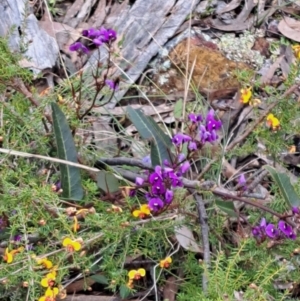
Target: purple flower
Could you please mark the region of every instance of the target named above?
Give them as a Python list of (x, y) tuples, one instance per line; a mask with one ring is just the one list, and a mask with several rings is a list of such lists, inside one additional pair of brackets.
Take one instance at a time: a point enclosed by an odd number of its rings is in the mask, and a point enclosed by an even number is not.
[(296, 235), (293, 230), (293, 228), (284, 221), (280, 220), (278, 223), (278, 227), (285, 236), (289, 238), (294, 240), (295, 238), (296, 240)]
[(157, 195), (160, 194), (164, 194), (166, 189), (165, 188), (163, 184), (161, 183), (157, 183), (159, 184), (154, 184), (151, 189), (152, 193)]
[(85, 53), (85, 54), (89, 53), (89, 49), (84, 45), (80, 42), (76, 42), (72, 44), (71, 44), (69, 48), (70, 51), (81, 51)]
[(105, 79), (105, 83), (108, 87), (109, 86), (110, 89), (115, 91), (116, 90), (118, 89), (118, 83), (112, 80), (108, 80), (110, 79), (106, 80)]
[(206, 127), (207, 131), (211, 132), (213, 130), (217, 130), (221, 128), (222, 124), (222, 122), (214, 118), (214, 111), (212, 108), (208, 113), (206, 117)]
[(22, 235), (18, 234), (14, 236), (13, 239), (15, 242), (20, 242), (22, 238)]
[(203, 143), (207, 142), (209, 138), (212, 135), (206, 130), (205, 126), (201, 125), (200, 126), (200, 133), (199, 131), (200, 137), (200, 141)]
[(193, 139), (189, 136), (181, 133), (176, 134), (172, 139), (172, 142), (177, 146), (178, 146), (186, 142), (188, 142), (192, 140)]
[(193, 113), (192, 113), (188, 115), (189, 120), (194, 123), (202, 122), (203, 120), (202, 116), (200, 115), (201, 114), (197, 115)]
[(265, 229), (267, 225), (266, 219), (264, 218), (263, 217), (260, 223), (260, 227), (261, 229)]
[(148, 203), (149, 206), (152, 211), (157, 211), (164, 207), (164, 203), (163, 202), (160, 198), (156, 197), (157, 198), (151, 198)]
[(252, 232), (253, 236), (258, 237), (256, 238), (260, 238), (262, 235), (262, 234), (261, 230), (259, 226), (256, 226), (252, 228)]
[(247, 182), (245, 177), (243, 173), (242, 173), (239, 178), (238, 183), (238, 184), (243, 190), (247, 190), (247, 187), (246, 182)]
[(85, 30), (82, 31), (82, 35), (85, 37), (87, 37), (91, 39), (93, 39), (99, 36), (100, 32), (100, 31), (94, 28), (89, 28), (91, 29)]
[(184, 163), (180, 165), (180, 172), (183, 174), (188, 171), (190, 167), (190, 163), (187, 161), (184, 162)]
[(172, 202), (174, 196), (174, 192), (171, 190), (167, 189), (165, 195), (165, 201), (168, 205), (169, 204)]
[(160, 166), (156, 166), (155, 168), (155, 172), (150, 174), (149, 179), (150, 184), (154, 184), (161, 183), (163, 179), (162, 171)]
[(142, 158), (142, 162), (145, 164), (147, 164), (151, 165), (151, 159), (150, 155), (148, 155)]
[(109, 41), (115, 41), (117, 37), (116, 34), (116, 32), (112, 29), (107, 29), (107, 35), (109, 39)]
[(269, 224), (265, 227), (265, 231), (266, 235), (270, 238), (276, 238), (278, 236), (279, 232), (275, 226), (276, 225), (270, 224)]
[(143, 185), (144, 181), (144, 179), (140, 177), (136, 177), (135, 184), (140, 186)]
[(190, 151), (195, 150), (197, 150), (197, 146), (196, 142), (193, 141), (189, 142), (188, 147), (188, 148)]
[(292, 213), (295, 215), (300, 214), (300, 212), (299, 207), (294, 207), (296, 206), (292, 207)]

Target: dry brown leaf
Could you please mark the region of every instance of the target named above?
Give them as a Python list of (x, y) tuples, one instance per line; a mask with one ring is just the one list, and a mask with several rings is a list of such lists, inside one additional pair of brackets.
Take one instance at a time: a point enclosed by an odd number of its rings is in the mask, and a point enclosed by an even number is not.
[[(175, 235), (178, 242), (185, 250), (188, 250), (192, 252), (199, 253), (203, 253), (203, 251), (198, 245), (191, 230), (186, 226), (185, 225), (175, 226)], [(178, 216), (177, 219), (182, 221), (185, 218)]]
[(290, 39), (295, 41), (300, 42), (300, 21), (298, 21), (292, 18), (288, 17), (284, 17), (279, 23), (278, 28), (281, 33), (286, 37)]
[(231, 2), (227, 4), (222, 8), (218, 10), (217, 8), (216, 12), (218, 15), (219, 13), (219, 15), (233, 10), (239, 6), (241, 2), (241, 0), (232, 0)]
[(174, 276), (171, 276), (167, 278), (166, 283), (163, 290), (163, 294), (164, 300), (175, 301), (178, 290), (181, 280)]

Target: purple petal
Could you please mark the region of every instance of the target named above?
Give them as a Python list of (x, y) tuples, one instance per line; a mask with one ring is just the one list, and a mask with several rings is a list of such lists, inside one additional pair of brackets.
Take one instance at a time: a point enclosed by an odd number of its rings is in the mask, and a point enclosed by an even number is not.
[(190, 141), (192, 142), (189, 142), (188, 148), (190, 151), (195, 150), (197, 150), (197, 146), (196, 142)]
[(278, 231), (273, 224), (268, 224), (265, 229), (266, 235), (271, 238), (275, 238), (277, 237), (279, 233)]
[(181, 133), (176, 134), (172, 139), (172, 142), (177, 146), (179, 146), (184, 143), (187, 142), (191, 141), (193, 139), (189, 136)]
[(296, 238), (296, 234), (294, 233), (293, 228), (284, 221), (280, 220), (278, 223), (278, 227), (285, 236), (291, 239), (295, 239)]
[(264, 218), (263, 217), (260, 223), (260, 227), (261, 229), (265, 229), (267, 225), (266, 219)]
[(300, 214), (300, 212), (299, 207), (292, 207), (292, 212), (294, 215), (299, 214)]
[(144, 179), (140, 177), (136, 177), (135, 184), (140, 186), (143, 185), (144, 181), (146, 181)]
[(190, 167), (190, 163), (188, 161), (184, 162), (180, 167), (180, 170), (182, 174), (183, 174), (188, 171)]
[(157, 183), (159, 184), (154, 184), (151, 188), (152, 193), (157, 195), (160, 194), (164, 194), (166, 190), (163, 184), (161, 183)]
[(152, 211), (157, 211), (164, 207), (164, 205), (163, 201), (159, 198), (151, 198), (148, 203), (149, 206)]
[(111, 90), (117, 90), (118, 86), (118, 84), (112, 80), (108, 80), (110, 79), (106, 80), (105, 79), (105, 84), (108, 85)]
[(197, 123), (203, 121), (203, 119), (201, 115), (197, 115), (193, 113), (192, 113), (188, 115), (189, 120), (194, 123)]
[(174, 192), (173, 191), (168, 189), (165, 194), (165, 201), (168, 205), (169, 204), (172, 202), (174, 196)]

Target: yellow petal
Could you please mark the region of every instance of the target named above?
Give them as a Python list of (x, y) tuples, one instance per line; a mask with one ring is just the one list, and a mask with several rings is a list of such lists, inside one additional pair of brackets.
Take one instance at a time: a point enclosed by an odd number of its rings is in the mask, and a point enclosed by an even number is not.
[(167, 257), (165, 260), (167, 261), (165, 262), (172, 263), (172, 258), (171, 257)]
[(46, 296), (41, 296), (43, 297), (40, 297), (38, 301), (46, 301)]
[(43, 265), (44, 265), (46, 269), (51, 269), (53, 266), (52, 262), (50, 260), (44, 259), (43, 261)]
[(63, 244), (64, 247), (67, 247), (68, 245), (72, 245), (72, 243), (73, 241), (69, 238), (68, 237), (64, 239), (62, 244)]
[(140, 209), (142, 213), (147, 214), (145, 215), (150, 215), (150, 209), (148, 205), (147, 204), (143, 204), (142, 206), (141, 204), (141, 209)]
[(139, 270), (138, 268), (138, 272), (137, 270), (138, 274), (140, 274), (141, 277), (144, 277), (146, 273), (145, 269), (141, 268)]
[(81, 244), (79, 242), (75, 241), (73, 241), (71, 245), (72, 245), (75, 251), (79, 251), (81, 248)]
[(135, 217), (139, 217), (139, 214), (142, 212), (139, 210), (134, 210), (132, 213), (133, 216)]
[(53, 288), (48, 287), (45, 293), (45, 296), (48, 297), (54, 297), (52, 298), (56, 297), (59, 291), (58, 288), (55, 287)]
[(44, 287), (49, 287), (49, 285), (48, 280), (50, 279), (46, 278), (42, 278), (40, 284)]
[(131, 270), (128, 272), (128, 276), (130, 280), (134, 279), (137, 272), (136, 270)]

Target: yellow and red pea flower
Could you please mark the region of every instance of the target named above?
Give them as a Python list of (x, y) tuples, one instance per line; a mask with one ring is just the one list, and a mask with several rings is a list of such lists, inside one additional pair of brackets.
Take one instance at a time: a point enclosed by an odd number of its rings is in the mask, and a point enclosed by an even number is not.
[(267, 118), (267, 123), (266, 121), (267, 126), (273, 130), (274, 131), (278, 130), (279, 128), (280, 130), (280, 123), (279, 119), (274, 116), (274, 115), (270, 113), (269, 115), (268, 113), (266, 120)]
[(39, 283), (44, 287), (53, 287), (55, 285), (56, 277), (56, 273), (51, 272), (46, 275), (46, 277), (42, 278), (41, 282)]
[(126, 285), (128, 288), (133, 289), (134, 285), (133, 282), (134, 284), (134, 280), (130, 279), (129, 279)]
[(141, 219), (145, 218), (146, 216), (150, 215), (151, 211), (150, 213), (150, 208), (148, 204), (144, 204), (140, 206), (140, 209), (134, 210), (132, 213), (133, 216), (135, 217), (139, 217)]
[(49, 260), (46, 258), (36, 258), (37, 263), (38, 265), (42, 265), (45, 267), (43, 268), (50, 269), (53, 267), (53, 263)]
[(65, 248), (66, 246), (67, 251), (70, 252), (79, 251), (81, 248), (82, 247), (80, 242), (79, 242), (75, 240), (73, 240), (67, 237), (67, 238), (64, 239), (62, 243)]
[(58, 288), (54, 287), (52, 288), (48, 287), (44, 295), (40, 297), (38, 301), (56, 301), (55, 297), (57, 296), (59, 292)]
[(159, 264), (161, 268), (169, 268), (169, 267), (172, 262), (172, 258), (170, 257), (166, 257), (165, 259), (161, 260)]
[(5, 249), (5, 252), (3, 256), (3, 260), (7, 262), (7, 263), (11, 263), (13, 261), (14, 255), (24, 250), (24, 247), (19, 247), (19, 248), (14, 250), (8, 251), (8, 248)]
[(248, 104), (252, 96), (252, 87), (248, 88), (244, 88), (240, 90), (241, 95), (240, 102), (244, 104)]
[(131, 281), (129, 280), (138, 280), (145, 276), (146, 272), (145, 269), (141, 268), (137, 270), (131, 270), (128, 272), (129, 282)]

